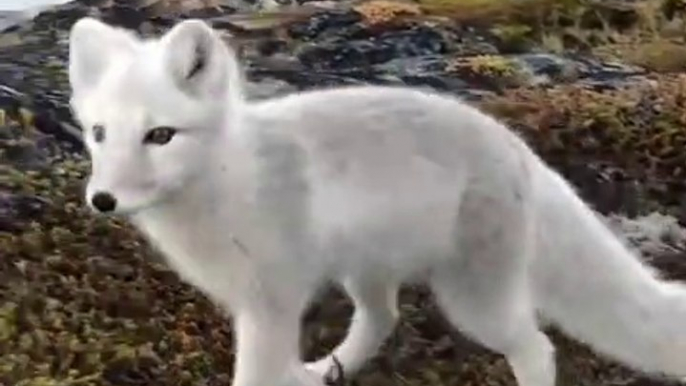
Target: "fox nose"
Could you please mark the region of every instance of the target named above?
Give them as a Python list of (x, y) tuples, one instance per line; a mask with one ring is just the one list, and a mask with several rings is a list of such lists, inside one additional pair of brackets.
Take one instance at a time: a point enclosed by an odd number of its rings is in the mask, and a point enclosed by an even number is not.
[(113, 211), (116, 207), (117, 202), (115, 197), (109, 193), (105, 192), (97, 192), (92, 196), (91, 200), (91, 204), (99, 211), (104, 213)]

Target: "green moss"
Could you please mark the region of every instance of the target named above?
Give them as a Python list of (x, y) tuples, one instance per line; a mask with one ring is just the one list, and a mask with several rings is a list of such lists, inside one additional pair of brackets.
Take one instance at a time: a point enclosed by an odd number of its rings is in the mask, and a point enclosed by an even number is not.
[(465, 79), (470, 79), (477, 83), (486, 83), (496, 85), (499, 87), (506, 86), (516, 86), (526, 82), (527, 77), (516, 62), (509, 58), (501, 55), (479, 55), (467, 57), (459, 57), (449, 61), (446, 70), (459, 76)]
[(0, 307), (0, 344), (1, 344), (10, 340), (15, 336), (17, 328), (16, 324), (17, 320), (17, 304), (12, 302), (8, 302)]
[(16, 386), (63, 386), (64, 384), (60, 381), (56, 379), (49, 377), (45, 377), (41, 376), (20, 381)]
[(502, 45), (509, 51), (525, 51), (531, 44), (531, 35), (534, 30), (532, 26), (521, 24), (499, 24), (491, 28), (491, 32), (500, 39)]
[(202, 379), (208, 376), (212, 373), (214, 366), (212, 359), (206, 353), (202, 352), (195, 352), (184, 356), (184, 362), (186, 363), (186, 367), (191, 374), (193, 374), (193, 378), (197, 379), (198, 378)]

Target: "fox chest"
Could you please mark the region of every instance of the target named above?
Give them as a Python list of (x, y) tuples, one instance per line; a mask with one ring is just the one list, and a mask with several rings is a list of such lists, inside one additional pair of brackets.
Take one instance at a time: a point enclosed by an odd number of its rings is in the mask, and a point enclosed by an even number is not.
[(244, 285), (246, 273), (250, 268), (240, 244), (230, 233), (187, 223), (171, 222), (154, 222), (150, 221), (137, 224), (141, 229), (153, 246), (161, 253), (169, 267), (173, 269), (182, 280), (197, 287), (212, 298), (220, 298), (224, 304), (228, 295), (237, 291)]
[(267, 232), (265, 228), (256, 228), (260, 232), (230, 232), (221, 226), (167, 226), (171, 224), (178, 225), (178, 222), (149, 223), (141, 224), (144, 232), (162, 254), (168, 264), (182, 280), (198, 288), (210, 297), (231, 308), (248, 298), (257, 284), (264, 285), (288, 270), (288, 259), (285, 255), (286, 248), (272, 232)]

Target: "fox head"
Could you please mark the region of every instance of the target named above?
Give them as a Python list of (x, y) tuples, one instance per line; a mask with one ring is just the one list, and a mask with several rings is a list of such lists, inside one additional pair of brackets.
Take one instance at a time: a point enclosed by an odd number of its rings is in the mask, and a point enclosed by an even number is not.
[(69, 79), (72, 93), (70, 103), (75, 118), (82, 128), (85, 145), (91, 160), (91, 173), (87, 181), (85, 200), (91, 207), (100, 212), (129, 214), (160, 203), (189, 184), (211, 161), (206, 152), (224, 129), (232, 93), (230, 79), (237, 65), (231, 51), (211, 27), (199, 20), (188, 20), (178, 23), (161, 37), (144, 39), (129, 31), (108, 25), (93, 18), (85, 17), (74, 23), (69, 36)]

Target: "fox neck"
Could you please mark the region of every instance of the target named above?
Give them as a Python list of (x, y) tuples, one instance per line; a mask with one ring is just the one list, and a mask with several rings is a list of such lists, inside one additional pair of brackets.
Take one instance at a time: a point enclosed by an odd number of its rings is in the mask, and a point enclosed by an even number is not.
[(162, 255), (167, 263), (186, 281), (200, 288), (209, 296), (223, 306), (229, 309), (240, 307), (241, 299), (230, 295), (236, 293), (244, 293), (243, 288), (251, 288), (251, 254), (246, 252), (244, 238), (237, 236), (245, 226), (252, 214), (250, 206), (245, 204), (250, 194), (249, 187), (235, 177), (242, 171), (235, 165), (225, 165), (221, 162), (233, 163), (236, 158), (224, 156), (228, 161), (218, 160), (203, 171), (203, 175), (197, 177), (180, 191), (162, 202), (135, 215), (133, 223)]

